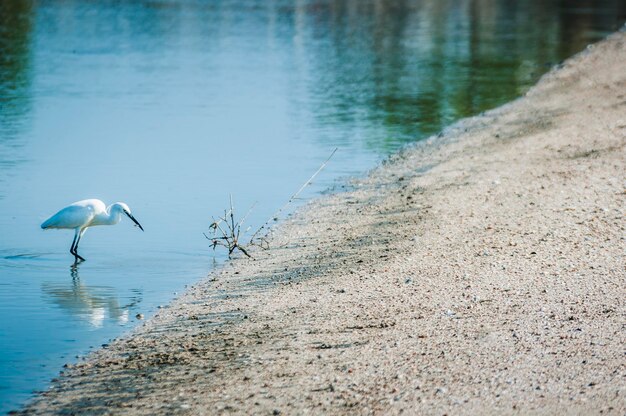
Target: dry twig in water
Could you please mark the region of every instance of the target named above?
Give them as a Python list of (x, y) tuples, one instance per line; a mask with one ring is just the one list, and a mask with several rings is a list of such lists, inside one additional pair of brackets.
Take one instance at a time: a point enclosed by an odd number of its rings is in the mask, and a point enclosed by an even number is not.
[(239, 221), (235, 223), (234, 207), (232, 198), (232, 194), (230, 197), (230, 209), (224, 212), (223, 216), (216, 219), (214, 217), (209, 229), (213, 232), (213, 236), (211, 237), (204, 233), (205, 238), (211, 241), (211, 244), (214, 250), (218, 246), (222, 246), (228, 249), (228, 255), (231, 257), (236, 248), (248, 257), (252, 257), (241, 243), (240, 244), (241, 227), (254, 207), (251, 207), (247, 214)]
[[(286, 203), (267, 220), (260, 228), (255, 231), (246, 244), (241, 244), (241, 227), (253, 209), (254, 205), (250, 208), (244, 217), (239, 221), (235, 223), (235, 215), (232, 194), (230, 197), (230, 210), (225, 210), (223, 216), (214, 219), (209, 227), (212, 237), (204, 233), (205, 238), (211, 241), (211, 245), (214, 250), (219, 246), (225, 247), (228, 251), (229, 259), (236, 250), (238, 250), (248, 257), (252, 257), (248, 252), (248, 246), (257, 246), (265, 250), (269, 249), (269, 242), (268, 235), (270, 222), (277, 221), (279, 216), (298, 196), (325, 167), (339, 148), (335, 148), (331, 154), (322, 164), (318, 169), (289, 199)], [(249, 229), (243, 231), (244, 236)]]

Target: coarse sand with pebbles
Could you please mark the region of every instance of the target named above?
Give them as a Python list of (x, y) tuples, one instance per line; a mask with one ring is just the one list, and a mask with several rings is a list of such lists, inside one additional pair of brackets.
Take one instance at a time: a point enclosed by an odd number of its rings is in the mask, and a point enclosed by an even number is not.
[(271, 251), (254, 251), (255, 259), (237, 258), (197, 284), (132, 333), (67, 368), (51, 387), (18, 412), (29, 414), (409, 414), (626, 414), (626, 218), (626, 32), (620, 32), (584, 51), (543, 77), (525, 96), (505, 106), (454, 125), (439, 135), (392, 157), (366, 177), (353, 181), (349, 190), (315, 200), (279, 226), (271, 242)]

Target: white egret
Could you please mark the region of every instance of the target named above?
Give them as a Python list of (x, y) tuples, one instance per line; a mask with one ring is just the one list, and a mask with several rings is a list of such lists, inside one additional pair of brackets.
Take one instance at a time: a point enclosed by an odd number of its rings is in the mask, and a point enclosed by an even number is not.
[(78, 254), (78, 247), (80, 240), (88, 227), (100, 225), (114, 225), (120, 222), (122, 213), (126, 214), (143, 232), (143, 228), (135, 218), (131, 215), (131, 211), (127, 204), (120, 202), (115, 203), (107, 207), (101, 200), (95, 199), (89, 199), (76, 202), (62, 209), (40, 225), (42, 229), (75, 229), (75, 235), (69, 252), (75, 257), (75, 265), (79, 260), (84, 261), (85, 259)]

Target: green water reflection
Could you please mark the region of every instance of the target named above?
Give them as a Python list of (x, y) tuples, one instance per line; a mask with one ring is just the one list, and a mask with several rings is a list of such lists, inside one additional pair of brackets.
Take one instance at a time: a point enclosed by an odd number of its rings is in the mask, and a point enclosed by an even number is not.
[[(211, 53), (211, 49), (231, 46), (228, 42), (232, 37), (241, 38), (248, 46), (284, 48), (291, 53), (292, 63), (285, 66), (297, 72), (294, 103), (305, 103), (321, 132), (320, 139), (334, 142), (363, 141), (369, 149), (385, 153), (395, 150), (400, 145), (432, 134), (453, 121), (497, 106), (521, 94), (550, 67), (615, 29), (623, 22), (626, 8), (624, 1), (555, 1), (531, 0), (516, 2), (500, 0), (450, 1), (431, 0), (417, 1), (400, 0), (390, 1), (310, 1), (181, 2), (177, 1), (102, 2), (97, 7), (74, 1), (52, 2), (46, 7), (74, 8), (77, 13), (72, 17), (49, 14), (55, 33), (85, 13), (99, 13), (98, 24), (82, 35), (86, 41), (73, 53), (116, 56), (131, 50), (146, 54), (145, 71), (158, 71), (168, 66), (161, 59), (185, 30), (185, 25), (200, 25), (203, 32), (204, 53)], [(31, 41), (34, 16), (40, 4), (27, 1), (0, 2), (0, 58), (1, 142), (15, 136), (31, 115)], [(126, 13), (136, 8), (142, 9), (140, 22)], [(128, 44), (118, 42), (120, 28)], [(233, 27), (241, 32), (233, 36)]]
[(524, 93), (549, 68), (616, 28), (623, 22), (626, 7), (624, 2), (561, 1), (525, 1), (521, 2), (478, 0), (461, 2), (454, 1), (333, 2), (310, 13), (310, 8), (295, 11), (303, 15), (304, 27), (312, 31), (304, 51), (318, 76), (313, 79), (311, 90), (323, 92), (314, 111), (320, 124), (348, 125), (358, 128), (362, 139), (375, 151), (388, 152), (397, 149), (398, 145), (433, 134), (454, 121), (498, 106)]
[(31, 50), (30, 46), (32, 33), (32, 17), (33, 7), (29, 1), (2, 1), (0, 5), (0, 135), (0, 144), (15, 135), (10, 133), (15, 130), (24, 123), (30, 110), (31, 62)]

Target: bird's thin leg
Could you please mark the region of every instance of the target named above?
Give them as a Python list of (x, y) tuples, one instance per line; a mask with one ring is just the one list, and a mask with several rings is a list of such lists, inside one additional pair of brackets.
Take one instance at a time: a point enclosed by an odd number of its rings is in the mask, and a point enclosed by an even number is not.
[(70, 253), (75, 257), (75, 261), (74, 262), (73, 267), (76, 267), (79, 261), (79, 257), (76, 252), (77, 245), (79, 237), (79, 231), (77, 230), (74, 237), (70, 250)]
[(70, 249), (70, 253), (75, 256), (75, 252), (74, 250), (77, 238), (78, 238), (78, 232), (76, 232), (71, 246)]
[(80, 240), (86, 229), (87, 228), (83, 229), (78, 233), (77, 232), (78, 237), (75, 244), (74, 249), (74, 254), (76, 258), (82, 260), (80, 261), (85, 261), (85, 259), (81, 256), (78, 253), (78, 247)]

